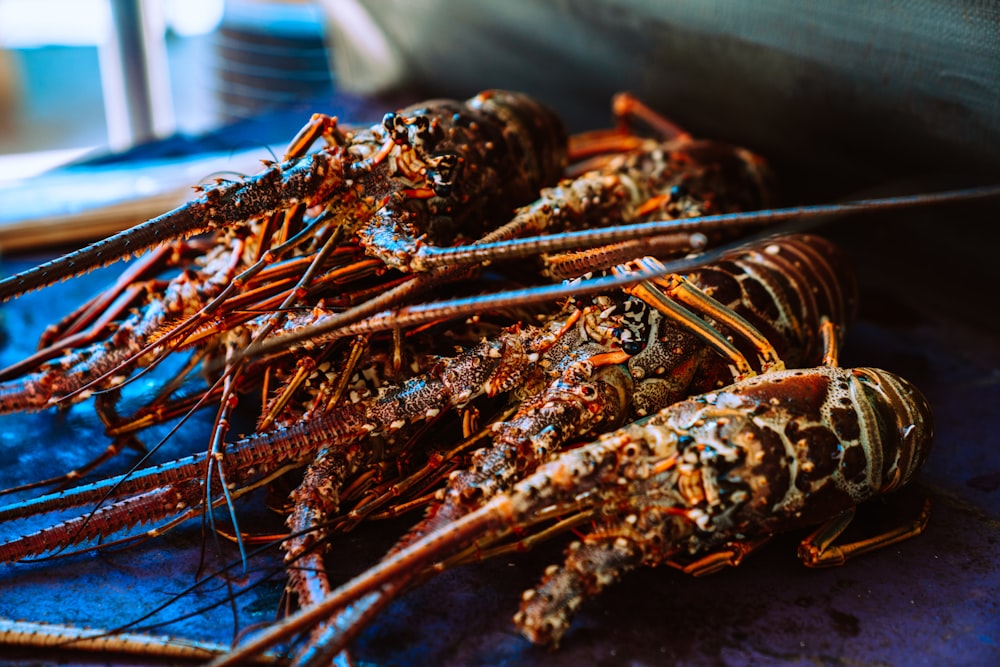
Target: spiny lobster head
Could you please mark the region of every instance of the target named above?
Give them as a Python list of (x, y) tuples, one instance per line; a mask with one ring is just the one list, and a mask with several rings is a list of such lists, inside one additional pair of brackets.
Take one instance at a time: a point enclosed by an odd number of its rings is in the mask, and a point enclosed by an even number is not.
[(764, 209), (774, 206), (778, 193), (777, 178), (765, 160), (757, 154), (744, 148), (716, 141), (687, 138), (664, 144), (670, 163), (685, 166), (676, 170), (684, 175), (682, 187), (695, 193), (710, 194), (713, 204), (722, 206), (709, 212), (720, 213)]
[(923, 394), (908, 381), (891, 372), (872, 368), (856, 368), (851, 372), (862, 384), (879, 421), (882, 433), (882, 459), (881, 492), (891, 491), (907, 484), (919, 471), (928, 455), (933, 437), (933, 419), (930, 406)]

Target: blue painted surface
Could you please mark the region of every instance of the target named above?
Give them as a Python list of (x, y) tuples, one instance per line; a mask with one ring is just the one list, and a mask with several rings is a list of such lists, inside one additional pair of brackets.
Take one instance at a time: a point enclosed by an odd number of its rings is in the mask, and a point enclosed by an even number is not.
[(9, 51), (17, 94), (12, 102), (4, 123), (0, 123), (0, 153), (11, 153), (107, 145), (107, 133), (101, 86), (97, 48), (92, 46), (49, 46)]

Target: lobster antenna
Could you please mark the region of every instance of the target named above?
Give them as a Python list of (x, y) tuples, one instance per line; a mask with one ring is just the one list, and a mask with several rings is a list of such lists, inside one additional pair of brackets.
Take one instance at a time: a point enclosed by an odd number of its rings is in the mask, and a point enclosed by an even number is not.
[[(569, 281), (559, 284), (539, 286), (490, 294), (458, 298), (383, 310), (359, 320), (352, 311), (332, 315), (321, 322), (261, 341), (248, 347), (244, 354), (253, 356), (273, 353), (308, 342), (318, 343), (338, 338), (424, 324), (435, 321), (475, 315), (488, 308), (505, 308), (546, 303), (569, 297), (602, 293), (670, 274), (688, 271), (732, 253), (781, 235), (803, 232), (827, 223), (827, 216), (873, 210), (901, 208), (930, 203), (943, 203), (1000, 197), (1000, 186), (987, 187), (949, 191), (936, 194), (865, 200), (837, 205), (821, 205), (771, 210), (757, 213), (729, 214), (699, 218), (691, 221), (741, 220), (748, 215), (754, 216), (758, 225), (764, 221), (785, 221), (755, 234), (692, 256), (665, 262), (660, 267), (641, 270), (622, 275)], [(557, 237), (537, 237), (498, 244), (468, 246), (445, 250), (442, 254), (470, 257), (479, 253), (480, 248), (517, 246), (517, 256), (536, 254), (539, 241), (546, 244), (546, 252), (580, 247), (582, 240), (588, 244), (599, 245), (631, 238), (656, 238), (658, 234), (676, 233), (677, 221), (642, 223), (615, 228), (578, 232)]]
[(647, 238), (668, 233), (688, 232), (729, 231), (743, 228), (790, 221), (802, 221), (791, 231), (802, 231), (824, 223), (822, 217), (889, 210), (918, 206), (971, 201), (1000, 197), (1000, 184), (974, 188), (944, 191), (938, 193), (867, 199), (835, 204), (826, 204), (713, 215), (685, 219), (637, 223), (606, 228), (567, 232), (557, 235), (528, 237), (516, 240), (445, 248), (426, 246), (420, 247), (413, 264), (423, 269), (447, 265), (480, 263), (484, 261), (523, 258), (540, 254), (594, 247), (624, 241)]
[(272, 626), (229, 654), (213, 660), (208, 667), (242, 664), (246, 657), (267, 649), (287, 637), (310, 627), (318, 620), (329, 616), (359, 597), (400, 576), (407, 577), (411, 573), (432, 565), (449, 546), (473, 540), (499, 523), (503, 517), (491, 503), (455, 521), (445, 530), (427, 536), (397, 554), (392, 558), (382, 562), (336, 590), (323, 600), (297, 612)]
[(164, 214), (60, 257), (17, 274), (0, 280), (0, 302), (112, 263), (123, 257), (140, 254), (169, 239), (188, 237), (223, 227), (231, 220), (240, 220), (263, 216), (286, 207), (292, 203), (309, 198), (304, 193), (315, 192), (315, 179), (322, 179), (330, 153), (321, 152), (284, 162), (245, 180), (206, 191), (201, 197)]

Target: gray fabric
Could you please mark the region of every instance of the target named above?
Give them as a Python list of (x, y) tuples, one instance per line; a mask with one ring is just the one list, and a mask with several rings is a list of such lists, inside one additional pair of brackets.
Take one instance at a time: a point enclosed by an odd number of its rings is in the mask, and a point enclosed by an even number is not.
[(392, 52), (390, 67), (383, 45), (377, 66), (366, 54), (366, 40), (348, 39), (342, 22), (329, 36), (342, 56), (335, 62), (342, 85), (370, 89), (374, 80), (360, 63), (394, 73), (378, 82), (378, 87), (416, 85), (434, 93), (461, 96), (486, 87), (508, 87), (528, 92), (557, 107), (575, 129), (607, 124), (609, 95), (629, 89), (697, 134), (746, 143), (773, 158), (873, 169), (970, 170), (983, 166), (1000, 166), (1000, 4), (992, 2), (910, 0), (868, 3), (839, 0), (810, 4), (793, 0), (705, 0), (697, 2), (663, 2), (632, 0), (468, 3), (461, 0), (361, 0), (347, 3), (327, 2), (332, 11), (344, 3), (364, 10), (384, 34)]

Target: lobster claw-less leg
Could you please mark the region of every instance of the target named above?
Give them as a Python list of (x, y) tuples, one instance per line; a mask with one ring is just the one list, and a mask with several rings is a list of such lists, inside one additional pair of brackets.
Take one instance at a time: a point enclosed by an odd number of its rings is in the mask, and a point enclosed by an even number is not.
[(97, 340), (84, 347), (67, 349), (58, 359), (41, 364), (20, 377), (0, 383), (0, 413), (45, 409), (56, 403), (79, 402), (88, 396), (90, 391), (106, 388), (127, 377), (136, 366), (146, 363), (139, 358), (148, 350), (147, 345), (156, 346), (155, 338), (172, 322), (191, 316), (223, 290), (237, 269), (244, 243), (234, 241), (232, 246), (215, 246), (206, 255), (200, 271), (185, 270), (167, 282), (157, 299), (150, 293), (145, 294), (140, 308), (126, 313), (124, 318), (108, 328), (103, 340)]
[[(55, 649), (131, 655), (159, 659), (184, 661), (207, 660), (228, 650), (227, 646), (208, 642), (135, 632), (115, 632), (94, 628), (83, 628), (64, 625), (0, 619), (0, 645), (13, 646), (48, 647)], [(253, 664), (270, 665), (280, 664), (280, 659), (271, 652), (249, 658)]]
[(835, 542), (853, 521), (856, 511), (852, 508), (822, 525), (800, 543), (797, 555), (806, 566), (815, 568), (837, 566), (844, 564), (848, 559), (885, 547), (921, 534), (927, 526), (930, 514), (931, 503), (929, 496), (925, 500), (919, 513), (916, 517), (879, 534), (851, 542), (836, 544)]
[(772, 536), (752, 540), (729, 541), (717, 551), (705, 555), (692, 562), (682, 564), (672, 560), (665, 562), (686, 574), (698, 577), (716, 573), (727, 567), (738, 567), (747, 556), (763, 547), (770, 540)]

